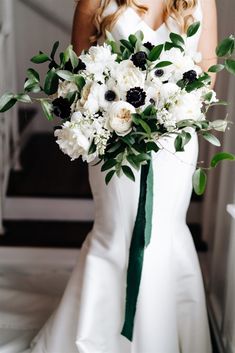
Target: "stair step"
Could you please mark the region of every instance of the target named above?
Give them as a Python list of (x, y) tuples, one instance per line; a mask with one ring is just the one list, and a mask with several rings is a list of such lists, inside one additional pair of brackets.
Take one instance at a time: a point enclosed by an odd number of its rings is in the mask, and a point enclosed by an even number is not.
[(37, 113), (37, 109), (35, 108), (26, 108), (22, 107), (18, 109), (19, 123), (19, 132), (21, 133), (25, 130), (28, 125), (33, 119), (36, 115)]
[(23, 150), (20, 157), (23, 169), (20, 171), (11, 171), (9, 181), (7, 196), (12, 197), (44, 197), (67, 198), (91, 198), (91, 192), (88, 180), (88, 171), (87, 164), (82, 162), (80, 159), (72, 162), (70, 161), (69, 157), (63, 154), (56, 143), (53, 134), (40, 134), (33, 135), (26, 146)]
[[(59, 221), (61, 222), (43, 221), (5, 221), (4, 225), (6, 232), (0, 239), (0, 246), (41, 247), (75, 248), (80, 248), (87, 235), (92, 228), (93, 222), (67, 222)], [(192, 234), (196, 249), (199, 252), (205, 252), (208, 250), (207, 245), (201, 238), (202, 233), (200, 225), (196, 224), (188, 224)]]
[(35, 222), (23, 221), (13, 222), (5, 221), (4, 225), (6, 232), (4, 236), (0, 237), (0, 246), (39, 247), (69, 248), (80, 248), (87, 235), (92, 228), (92, 222)]

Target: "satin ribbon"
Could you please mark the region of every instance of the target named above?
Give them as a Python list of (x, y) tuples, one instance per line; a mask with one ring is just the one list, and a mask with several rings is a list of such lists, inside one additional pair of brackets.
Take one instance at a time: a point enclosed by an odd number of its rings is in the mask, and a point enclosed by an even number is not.
[(151, 237), (152, 225), (153, 201), (153, 176), (152, 159), (146, 165), (141, 166), (140, 191), (138, 209), (133, 232), (129, 253), (129, 261), (127, 273), (126, 303), (125, 314), (125, 319), (121, 334), (131, 341), (132, 341), (133, 337), (134, 322), (136, 310), (138, 296), (144, 257), (144, 249), (149, 245)]

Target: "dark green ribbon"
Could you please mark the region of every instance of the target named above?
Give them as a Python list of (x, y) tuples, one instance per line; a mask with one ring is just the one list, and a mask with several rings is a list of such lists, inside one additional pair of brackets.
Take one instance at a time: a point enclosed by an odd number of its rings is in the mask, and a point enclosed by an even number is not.
[(144, 249), (149, 245), (151, 237), (153, 204), (153, 174), (152, 161), (150, 160), (147, 164), (142, 166), (141, 168), (140, 191), (137, 215), (134, 227), (129, 253), (129, 261), (127, 275), (126, 303), (125, 314), (125, 319), (121, 334), (131, 341), (132, 341), (135, 315), (141, 277), (144, 257)]

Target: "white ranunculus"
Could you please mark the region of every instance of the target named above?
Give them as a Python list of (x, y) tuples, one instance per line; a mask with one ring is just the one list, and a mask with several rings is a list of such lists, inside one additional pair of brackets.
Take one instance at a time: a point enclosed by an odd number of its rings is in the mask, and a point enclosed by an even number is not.
[(145, 80), (145, 76), (143, 72), (138, 68), (135, 66), (131, 60), (125, 60), (120, 63), (116, 68), (115, 72), (113, 73), (113, 77), (115, 78), (117, 82), (118, 88), (122, 96), (125, 96), (125, 93), (130, 89), (135, 87), (139, 87), (143, 88), (144, 86)]
[(64, 81), (60, 81), (58, 88), (58, 97), (62, 97), (64, 98), (66, 97), (68, 93), (78, 91), (77, 85), (73, 82)]
[(119, 102), (115, 102), (112, 104), (110, 109), (108, 113), (108, 117), (106, 127), (107, 129), (112, 131), (113, 129), (117, 134), (118, 135), (123, 136), (127, 134), (131, 131), (132, 127), (132, 119), (131, 114), (132, 114), (136, 112), (134, 107), (130, 104), (126, 102), (120, 101)]
[(193, 92), (190, 93), (184, 92), (180, 95), (179, 96), (176, 103), (171, 106), (169, 110), (173, 115), (177, 122), (184, 120), (190, 119), (198, 121), (204, 119), (204, 115), (202, 112), (202, 104), (199, 93), (193, 91)]
[(112, 69), (112, 67), (116, 65), (116, 61), (117, 55), (112, 53), (111, 51), (111, 47), (109, 45), (105, 44), (101, 46), (97, 45), (98, 46), (92, 46), (86, 54), (81, 54), (80, 59), (85, 63), (86, 67), (86, 73), (89, 74), (93, 75), (96, 81), (105, 82), (104, 73), (105, 72)]

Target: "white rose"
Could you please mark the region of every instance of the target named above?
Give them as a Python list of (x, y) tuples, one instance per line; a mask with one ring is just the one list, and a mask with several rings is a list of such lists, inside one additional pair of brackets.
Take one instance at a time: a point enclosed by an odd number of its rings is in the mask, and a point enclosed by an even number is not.
[(117, 135), (123, 136), (127, 134), (131, 131), (132, 127), (132, 119), (131, 114), (135, 113), (135, 108), (130, 104), (126, 102), (120, 101), (118, 102), (114, 102), (111, 106), (110, 110), (108, 113), (108, 115), (107, 128), (113, 130), (117, 133)]
[(68, 93), (76, 91), (78, 91), (77, 85), (73, 82), (64, 81), (60, 81), (58, 88), (58, 97), (62, 97), (64, 98), (66, 97)]
[(144, 86), (145, 80), (145, 76), (143, 72), (133, 64), (133, 62), (129, 60), (125, 60), (120, 63), (113, 74), (115, 79), (116, 79), (118, 86), (119, 89), (122, 95), (126, 95), (124, 94), (130, 89), (135, 87), (139, 87), (143, 88)]

